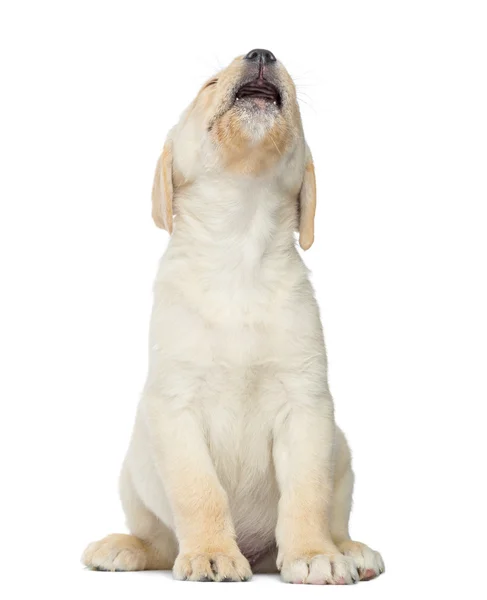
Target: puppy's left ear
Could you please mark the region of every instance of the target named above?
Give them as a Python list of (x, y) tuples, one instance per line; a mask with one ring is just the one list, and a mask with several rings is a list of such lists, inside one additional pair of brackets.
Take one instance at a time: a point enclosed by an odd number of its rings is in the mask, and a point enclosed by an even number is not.
[(161, 155), (157, 163), (152, 192), (152, 217), (157, 227), (167, 230), (171, 235), (173, 228), (173, 185), (172, 176), (173, 164), (172, 143), (168, 139), (165, 144)]
[(314, 223), (316, 208), (316, 183), (314, 166), (312, 156), (308, 146), (306, 149), (306, 156), (305, 171), (301, 189), (299, 195), (299, 244), (303, 250), (307, 250), (312, 246), (314, 239)]

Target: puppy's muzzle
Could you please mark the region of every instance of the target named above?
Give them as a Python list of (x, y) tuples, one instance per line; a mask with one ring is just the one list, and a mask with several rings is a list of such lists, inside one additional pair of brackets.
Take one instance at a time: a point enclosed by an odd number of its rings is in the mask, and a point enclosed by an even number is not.
[(260, 99), (269, 102), (280, 107), (281, 101), (281, 95), (279, 89), (271, 80), (276, 78), (271, 71), (273, 71), (273, 63), (277, 62), (273, 53), (268, 50), (262, 49), (253, 49), (243, 59), (248, 62), (249, 67), (248, 71), (256, 73), (256, 77), (249, 81), (248, 79), (237, 91), (235, 100), (252, 99)]

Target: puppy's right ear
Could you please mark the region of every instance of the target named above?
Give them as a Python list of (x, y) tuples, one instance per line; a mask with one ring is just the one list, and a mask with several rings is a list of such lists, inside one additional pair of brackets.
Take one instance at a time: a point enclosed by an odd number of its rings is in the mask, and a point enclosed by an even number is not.
[(157, 163), (152, 192), (152, 217), (157, 227), (164, 229), (171, 234), (173, 229), (173, 192), (172, 169), (173, 162), (172, 149), (172, 144), (169, 139), (165, 144), (161, 155)]
[(303, 250), (308, 250), (314, 242), (314, 223), (316, 208), (316, 183), (314, 167), (311, 152), (307, 146), (307, 152), (304, 176), (299, 196), (299, 241), (300, 245)]

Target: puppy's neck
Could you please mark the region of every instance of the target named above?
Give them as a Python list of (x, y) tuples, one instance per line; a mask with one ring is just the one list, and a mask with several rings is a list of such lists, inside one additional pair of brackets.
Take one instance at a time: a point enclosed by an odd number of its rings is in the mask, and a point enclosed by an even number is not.
[(214, 180), (209, 178), (177, 191), (176, 201), (178, 214), (171, 244), (174, 248), (184, 248), (196, 258), (200, 257), (211, 269), (257, 269), (270, 259), (284, 259), (294, 247), (294, 231), (296, 226), (297, 214), (296, 199), (281, 190), (270, 180), (237, 179), (233, 178)]

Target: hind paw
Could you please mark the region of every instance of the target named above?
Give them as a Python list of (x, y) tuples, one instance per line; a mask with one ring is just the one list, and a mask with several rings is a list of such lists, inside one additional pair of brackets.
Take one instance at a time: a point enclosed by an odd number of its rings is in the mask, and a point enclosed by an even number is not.
[(146, 569), (147, 559), (147, 551), (143, 542), (135, 536), (122, 534), (112, 534), (99, 541), (91, 543), (85, 550), (82, 556), (81, 562), (86, 566), (94, 570), (107, 571), (137, 571)]

